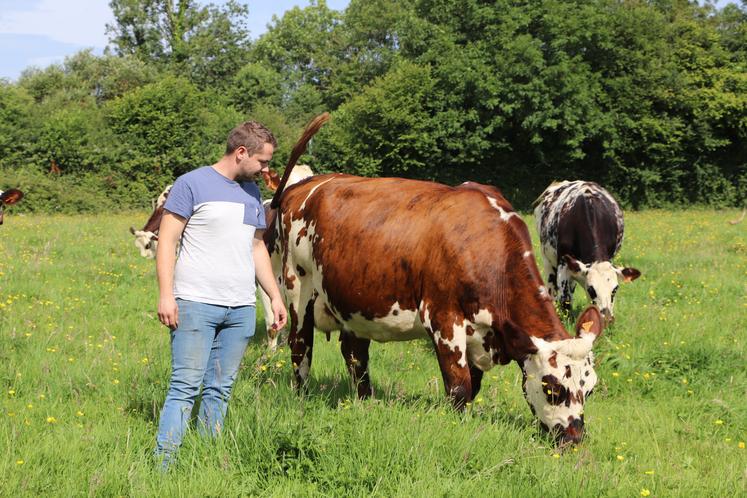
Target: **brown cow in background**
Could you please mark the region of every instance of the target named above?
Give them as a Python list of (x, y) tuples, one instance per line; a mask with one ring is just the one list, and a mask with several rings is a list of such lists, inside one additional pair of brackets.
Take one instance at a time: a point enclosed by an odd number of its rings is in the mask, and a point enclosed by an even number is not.
[(4, 220), (4, 209), (6, 205), (12, 205), (17, 203), (24, 197), (24, 193), (18, 189), (12, 188), (5, 191), (0, 191), (0, 225), (2, 225)]

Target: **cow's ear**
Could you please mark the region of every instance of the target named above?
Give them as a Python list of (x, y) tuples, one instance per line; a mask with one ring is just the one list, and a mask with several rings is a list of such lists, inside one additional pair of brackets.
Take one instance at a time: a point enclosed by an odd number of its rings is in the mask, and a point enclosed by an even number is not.
[(634, 268), (628, 267), (623, 268), (616, 268), (618, 276), (618, 280), (620, 283), (627, 282), (631, 282), (641, 276), (641, 272)]
[(565, 254), (562, 258), (569, 270), (574, 273), (579, 273), (587, 270), (586, 265), (567, 254)]
[(592, 305), (583, 310), (576, 323), (575, 329), (577, 337), (581, 337), (587, 334), (593, 335), (595, 340), (601, 335), (604, 325), (604, 320), (599, 310), (596, 306)]
[(262, 171), (261, 174), (266, 185), (269, 190), (275, 192), (279, 186), (280, 181), (280, 177), (275, 170), (270, 170), (266, 171)]
[(16, 203), (21, 200), (24, 196), (23, 192), (17, 189), (13, 188), (3, 192), (0, 198), (5, 205), (11, 205)]

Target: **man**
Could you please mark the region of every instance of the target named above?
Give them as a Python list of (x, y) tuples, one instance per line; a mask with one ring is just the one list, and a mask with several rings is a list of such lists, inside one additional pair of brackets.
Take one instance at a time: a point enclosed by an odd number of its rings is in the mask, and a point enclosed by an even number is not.
[[(216, 437), (221, 431), (229, 397), (245, 349), (255, 330), (255, 278), (271, 298), (271, 310), (266, 310), (267, 319), (280, 329), (286, 322), (287, 314), (272, 272), (270, 259), (262, 238), (266, 223), (258, 186), (253, 180), (267, 168), (277, 144), (271, 132), (261, 124), (250, 120), (230, 131), (225, 155), (215, 164), (197, 169), (179, 177), (171, 189), (160, 226), (156, 262), (160, 296), (158, 307), (159, 320), (171, 329), (172, 373), (167, 397), (161, 414), (157, 438), (156, 454), (167, 468), (187, 428), (192, 408), (201, 386), (202, 392), (198, 426), (200, 433)], [(181, 244), (177, 260), (176, 250), (179, 240)]]

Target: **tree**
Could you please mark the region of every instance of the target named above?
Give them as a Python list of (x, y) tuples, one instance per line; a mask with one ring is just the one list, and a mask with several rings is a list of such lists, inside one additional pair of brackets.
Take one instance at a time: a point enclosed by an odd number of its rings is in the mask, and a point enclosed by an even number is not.
[(115, 52), (120, 55), (133, 55), (145, 61), (153, 61), (187, 74), (197, 83), (204, 86), (213, 85), (226, 86), (240, 66), (237, 61), (241, 60), (249, 46), (249, 36), (245, 20), (249, 9), (235, 0), (230, 0), (220, 7), (211, 4), (203, 7), (199, 6), (195, 0), (111, 0), (110, 4), (115, 18), (114, 24), (107, 24), (107, 32)]

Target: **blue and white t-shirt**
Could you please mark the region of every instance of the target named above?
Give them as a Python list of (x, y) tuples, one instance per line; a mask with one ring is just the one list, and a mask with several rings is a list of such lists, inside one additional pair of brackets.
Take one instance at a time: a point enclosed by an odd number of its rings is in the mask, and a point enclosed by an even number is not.
[(165, 204), (165, 209), (188, 220), (183, 233), (174, 275), (174, 294), (176, 298), (192, 301), (227, 306), (254, 305), (256, 288), (252, 246), (255, 230), (265, 228), (265, 215), (258, 186), (252, 182), (238, 182), (228, 179), (209, 165), (180, 176), (174, 183)]

